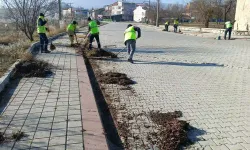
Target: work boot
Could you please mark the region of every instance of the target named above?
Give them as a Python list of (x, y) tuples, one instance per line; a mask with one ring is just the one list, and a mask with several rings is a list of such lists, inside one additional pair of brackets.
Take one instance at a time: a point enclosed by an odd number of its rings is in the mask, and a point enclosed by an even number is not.
[(51, 51), (47, 50), (45, 50), (44, 53), (51, 53)]
[(101, 49), (101, 44), (98, 44), (98, 49)]
[(128, 62), (133, 63), (134, 63), (132, 59), (128, 59)]
[(92, 50), (92, 44), (89, 44), (89, 46), (88, 50)]
[(42, 44), (40, 47), (41, 53), (44, 53), (44, 48)]

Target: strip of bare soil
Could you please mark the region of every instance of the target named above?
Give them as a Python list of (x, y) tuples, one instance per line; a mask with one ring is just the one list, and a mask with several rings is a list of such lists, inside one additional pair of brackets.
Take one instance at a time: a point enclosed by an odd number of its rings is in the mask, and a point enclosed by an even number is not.
[(159, 125), (158, 132), (152, 134), (148, 136), (148, 140), (154, 145), (157, 145), (160, 150), (179, 150), (181, 147), (190, 143), (189, 139), (187, 134), (189, 129), (189, 125), (190, 124), (185, 121), (179, 120), (177, 118), (181, 117), (182, 113), (180, 111), (177, 111), (173, 112), (166, 113), (154, 112), (150, 112), (150, 116), (152, 120), (155, 124)]
[(97, 49), (94, 49), (90, 50), (85, 50), (85, 52), (88, 58), (89, 57), (104, 57), (117, 58), (117, 54), (116, 56), (114, 53), (106, 51), (103, 49), (99, 50)]

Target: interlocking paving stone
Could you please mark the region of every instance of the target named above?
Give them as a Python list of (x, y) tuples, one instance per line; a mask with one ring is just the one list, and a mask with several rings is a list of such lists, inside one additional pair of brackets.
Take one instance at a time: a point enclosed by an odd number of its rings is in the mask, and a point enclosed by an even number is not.
[[(50, 54), (41, 54), (37, 55), (37, 59), (42, 59), (51, 63), (55, 66), (55, 73), (53, 76), (46, 78), (24, 78), (19, 81), (13, 81), (8, 87), (7, 92), (2, 94), (3, 100), (1, 102), (1, 108), (6, 108), (2, 114), (0, 122), (0, 126), (1, 132), (5, 132), (6, 134), (11, 135), (13, 131), (21, 130), (27, 135), (18, 142), (9, 142), (0, 144), (0, 149), (11, 150), (14, 144), (14, 149), (33, 149), (46, 150), (48, 149), (59, 150), (75, 148), (79, 149), (83, 149), (83, 135), (80, 129), (82, 128), (81, 121), (80, 100), (79, 91), (78, 74), (76, 70), (78, 67), (76, 62), (77, 60), (77, 56), (73, 48), (56, 47), (58, 48)], [(67, 132), (69, 136), (76, 135), (78, 136), (73, 139), (79, 143), (67, 147)], [(67, 36), (55, 40), (54, 43), (68, 43)], [(72, 117), (73, 122), (68, 123), (67, 119)], [(8, 101), (7, 105), (2, 102), (3, 101)], [(70, 112), (68, 115), (68, 109), (70, 105)], [(80, 127), (78, 128), (70, 128), (71, 126), (76, 127)], [(72, 137), (70, 137), (69, 142), (71, 142)], [(75, 133), (78, 129), (79, 133)], [(71, 111), (72, 109), (77, 109)], [(69, 123), (69, 127), (67, 127)]]
[[(199, 130), (192, 131), (191, 136), (198, 144), (194, 144), (190, 150), (204, 148), (216, 150), (231, 149), (246, 149), (249, 143), (250, 129), (250, 112), (249, 100), (250, 94), (250, 63), (249, 51), (250, 43), (244, 40), (224, 41), (176, 34), (159, 31), (143, 25), (139, 25), (143, 32), (142, 38), (137, 40), (137, 49), (134, 56), (134, 65), (127, 62), (128, 53), (124, 51), (119, 54), (120, 59), (116, 61), (104, 60), (97, 60), (103, 73), (111, 71), (125, 73), (137, 83), (131, 86), (136, 91), (134, 95), (126, 91), (119, 91), (120, 86), (112, 85), (105, 85), (106, 92), (110, 93), (111, 97), (120, 97), (119, 102), (113, 103), (117, 106), (124, 105), (128, 112), (136, 114), (147, 113), (152, 110), (155, 111), (168, 112), (178, 110), (183, 111), (183, 116), (181, 119), (189, 121), (191, 125)], [(127, 23), (112, 23), (102, 27), (100, 36), (102, 40), (102, 45), (115, 45), (119, 48), (107, 49), (116, 53), (124, 47), (123, 38), (123, 31), (126, 29)], [(140, 134), (142, 135), (148, 131), (140, 128)], [(131, 126), (136, 126), (140, 120), (135, 120)], [(139, 142), (134, 139), (131, 146), (136, 146), (135, 142)], [(118, 119), (121, 119), (122, 110), (118, 114)], [(151, 120), (143, 120), (149, 124)], [(139, 130), (131, 130), (132, 134)], [(203, 137), (202, 141), (196, 137)]]

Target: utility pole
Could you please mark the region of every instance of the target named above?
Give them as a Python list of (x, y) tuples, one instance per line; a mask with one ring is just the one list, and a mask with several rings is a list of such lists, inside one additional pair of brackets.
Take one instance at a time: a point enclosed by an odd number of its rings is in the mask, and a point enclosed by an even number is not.
[(156, 26), (159, 27), (159, 11), (160, 7), (159, 9), (160, 5), (160, 0), (157, 0), (157, 13), (156, 22)]
[(61, 4), (61, 0), (58, 0), (59, 10), (59, 21), (62, 20), (62, 11)]

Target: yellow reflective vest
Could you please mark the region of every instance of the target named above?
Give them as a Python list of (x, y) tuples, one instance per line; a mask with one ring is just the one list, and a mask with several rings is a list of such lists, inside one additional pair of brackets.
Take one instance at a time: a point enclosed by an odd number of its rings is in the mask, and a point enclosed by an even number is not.
[(96, 21), (93, 20), (89, 22), (90, 32), (90, 34), (95, 34), (99, 33), (99, 31), (98, 26)]
[(67, 31), (75, 31), (76, 29), (76, 25), (72, 23), (70, 23), (67, 27)]
[(178, 20), (174, 20), (174, 25), (178, 25), (179, 24)]
[(229, 21), (228, 21), (224, 24), (226, 24), (226, 28), (231, 28), (233, 26), (231, 22)]
[(169, 24), (168, 20), (165, 24), (165, 25), (169, 25)]
[(44, 22), (45, 20), (43, 16), (39, 16), (39, 18), (37, 20), (37, 33), (46, 33), (46, 26), (45, 25), (41, 26), (39, 24), (39, 19), (42, 19)]
[(131, 39), (136, 40), (136, 32), (134, 28), (134, 26), (130, 26), (132, 27), (127, 28), (124, 33), (125, 37), (124, 42), (126, 42), (126, 41)]

